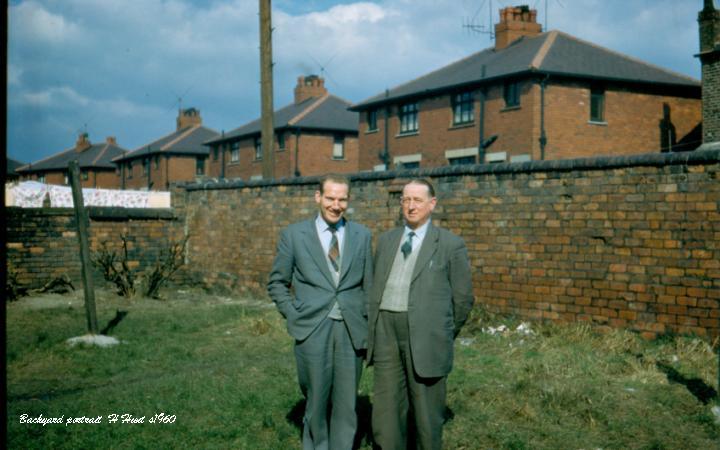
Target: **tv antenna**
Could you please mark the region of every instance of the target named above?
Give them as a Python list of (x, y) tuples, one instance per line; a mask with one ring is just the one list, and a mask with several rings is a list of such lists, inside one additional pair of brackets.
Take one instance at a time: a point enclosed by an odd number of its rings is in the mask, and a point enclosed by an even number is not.
[[(489, 35), (492, 41), (494, 38), (493, 21), (492, 16), (493, 10), (492, 1), (483, 0), (479, 8), (478, 7), (473, 16), (464, 18), (462, 27), (472, 32), (480, 34), (485, 34)], [(488, 3), (488, 24), (486, 25), (479, 23), (479, 15), (486, 2)]]
[(308, 55), (315, 63), (319, 67), (320, 71), (319, 76), (322, 78), (326, 78), (333, 82), (336, 86), (340, 86), (329, 74), (326, 69), (329, 64), (336, 58), (340, 51), (336, 51), (323, 65), (318, 60), (308, 53)]

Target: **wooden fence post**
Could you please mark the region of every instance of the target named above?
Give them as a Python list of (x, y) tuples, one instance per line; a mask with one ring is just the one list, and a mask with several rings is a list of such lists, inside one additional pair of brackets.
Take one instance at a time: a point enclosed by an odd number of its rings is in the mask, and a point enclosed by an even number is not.
[(80, 169), (77, 161), (70, 161), (68, 165), (70, 182), (72, 187), (73, 201), (74, 208), (77, 225), (80, 248), (80, 256), (82, 268), (82, 277), (84, 290), (85, 306), (88, 329), (90, 334), (98, 334), (98, 330), (95, 301), (94, 290), (92, 277), (88, 235), (88, 217), (84, 205), (82, 191), (82, 187), (80, 181)]

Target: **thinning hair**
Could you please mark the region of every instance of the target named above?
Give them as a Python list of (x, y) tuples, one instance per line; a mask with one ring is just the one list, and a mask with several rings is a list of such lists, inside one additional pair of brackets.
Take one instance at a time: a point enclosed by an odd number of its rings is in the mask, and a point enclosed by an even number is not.
[(410, 184), (416, 184), (426, 186), (428, 190), (429, 196), (432, 198), (436, 196), (434, 187), (432, 183), (429, 179), (425, 178), (414, 178), (409, 181), (404, 185), (406, 186)]
[(348, 188), (348, 195), (350, 192), (350, 181), (348, 177), (344, 175), (336, 174), (326, 174), (319, 179), (318, 191), (322, 194), (324, 193), (324, 187), (327, 182), (330, 182), (338, 184), (345, 184)]

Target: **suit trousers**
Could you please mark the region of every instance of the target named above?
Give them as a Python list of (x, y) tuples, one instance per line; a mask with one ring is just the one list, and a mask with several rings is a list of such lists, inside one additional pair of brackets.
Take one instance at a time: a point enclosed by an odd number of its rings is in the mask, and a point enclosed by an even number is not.
[[(393, 312), (381, 310), (377, 321), (373, 356), (374, 378), (372, 421), (374, 440), (383, 450), (406, 450), (408, 440), (413, 441), (418, 449), (440, 450), (442, 441), (442, 431), (446, 402), (446, 377), (426, 378), (418, 376), (413, 367), (409, 334), (408, 317), (407, 312)], [(409, 426), (415, 431), (408, 434), (408, 414), (413, 418)]]
[(354, 350), (346, 325), (344, 321), (325, 318), (306, 340), (296, 341), (295, 350), (299, 385), (306, 401), (303, 423), (303, 450), (348, 450), (352, 449), (357, 426), (356, 397), (362, 369), (362, 355)]

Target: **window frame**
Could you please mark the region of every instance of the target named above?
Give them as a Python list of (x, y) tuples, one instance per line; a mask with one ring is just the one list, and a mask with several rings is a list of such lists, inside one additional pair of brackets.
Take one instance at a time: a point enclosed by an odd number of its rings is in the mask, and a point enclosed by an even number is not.
[[(333, 160), (345, 160), (345, 145), (344, 147), (345, 136), (336, 134), (334, 137), (333, 141), (332, 156), (331, 154)], [(340, 151), (338, 157), (337, 151), (338, 147)]]
[(399, 134), (413, 134), (419, 132), (419, 109), (418, 102), (410, 102), (399, 105), (398, 109), (399, 129)]
[(506, 81), (503, 85), (503, 98), (505, 102), (505, 108), (513, 108), (520, 107), (520, 92), (521, 90), (519, 81)]
[(378, 130), (377, 125), (377, 109), (372, 109), (367, 111), (366, 116), (367, 128), (367, 132), (373, 132)]
[(205, 158), (202, 156), (197, 156), (196, 159), (196, 169), (195, 174), (199, 176), (200, 175), (205, 175)]
[(589, 121), (596, 123), (606, 123), (605, 114), (606, 92), (605, 88), (602, 86), (592, 86), (590, 90)]
[(230, 163), (238, 163), (240, 160), (239, 150), (240, 144), (239, 146), (239, 141), (234, 141), (230, 143)]
[(474, 94), (471, 90), (459, 93), (452, 94), (451, 101), (453, 118), (452, 123), (454, 125), (464, 125), (474, 123)]
[(254, 141), (255, 161), (261, 161), (262, 159), (262, 152), (263, 154), (262, 145), (262, 138), (260, 137), (256, 137), (255, 136)]

